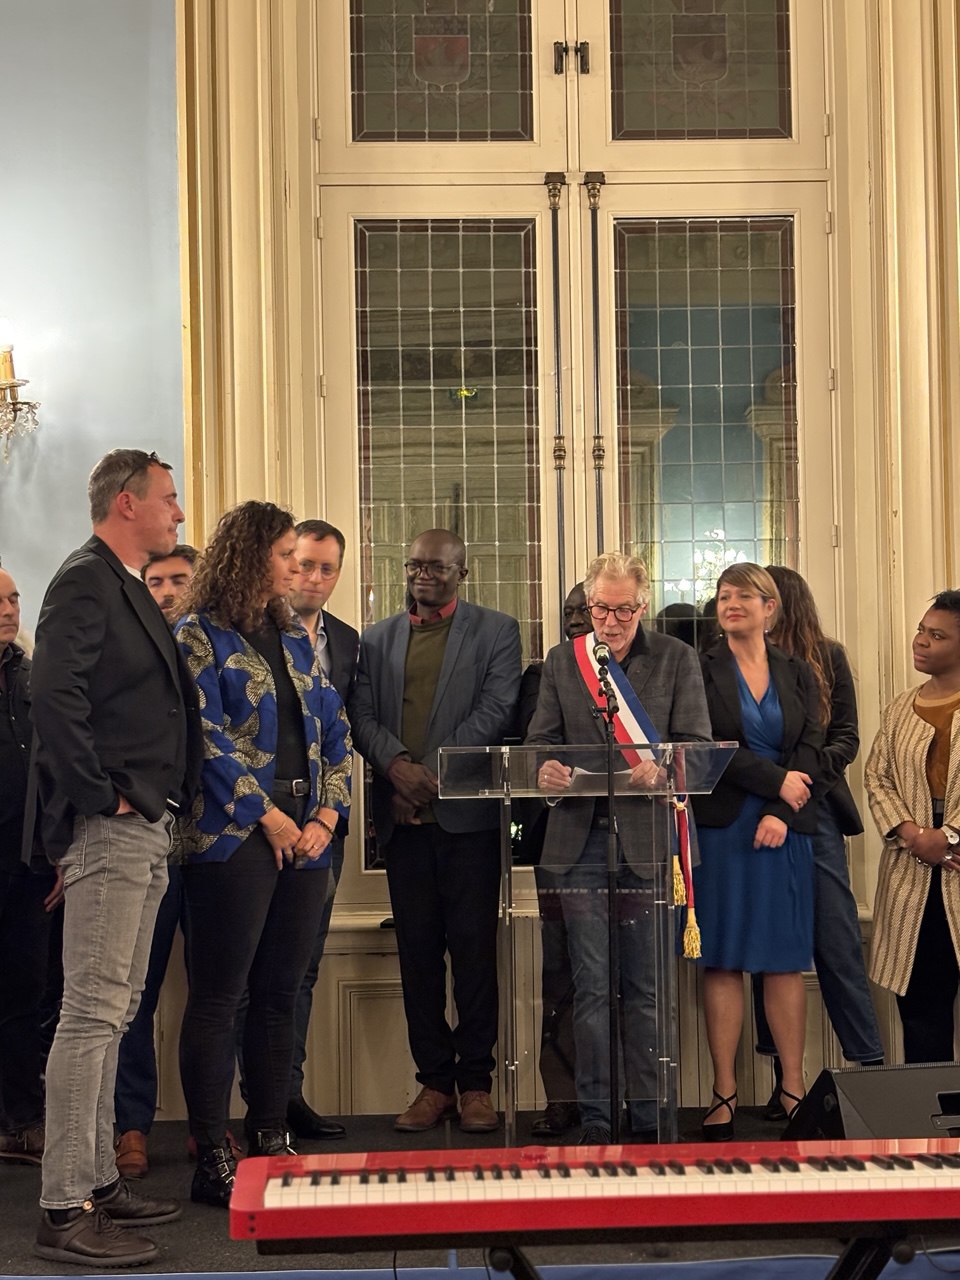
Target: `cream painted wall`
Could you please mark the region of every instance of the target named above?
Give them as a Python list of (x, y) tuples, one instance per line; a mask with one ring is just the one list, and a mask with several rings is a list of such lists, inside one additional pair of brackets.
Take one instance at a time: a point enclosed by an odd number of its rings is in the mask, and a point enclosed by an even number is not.
[(33, 626), (46, 584), (65, 554), (90, 534), (84, 482), (94, 462), (111, 447), (126, 445), (154, 449), (173, 463), (182, 489), (183, 411), (177, 181), (175, 0), (3, 0), (0, 11), (3, 71), (0, 77), (0, 117), (4, 122), (4, 192), (0, 204), (0, 243), (3, 247), (0, 312), (14, 323), (16, 373), (31, 380), (24, 394), (41, 402), (41, 428), (34, 437), (14, 442), (9, 465), (0, 464), (0, 554), (23, 592), (25, 625)]

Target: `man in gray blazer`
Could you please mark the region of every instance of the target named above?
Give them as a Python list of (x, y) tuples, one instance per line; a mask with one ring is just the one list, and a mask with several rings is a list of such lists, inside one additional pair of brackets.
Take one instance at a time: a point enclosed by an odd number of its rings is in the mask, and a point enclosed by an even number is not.
[[(372, 626), (362, 637), (356, 688), (348, 706), (354, 744), (373, 769), (373, 822), (385, 859), (395, 925), (409, 1041), (422, 1091), (394, 1123), (399, 1132), (422, 1132), (457, 1114), (456, 1093), (460, 1095), (460, 1128), (467, 1132), (487, 1132), (500, 1124), (490, 1098), (498, 1018), (496, 956), (499, 892), (498, 809), (496, 801), (438, 799), (438, 751), (441, 746), (481, 746), (499, 742), (513, 722), (521, 675), (519, 626), (513, 618), (459, 599), (457, 590), (468, 574), (464, 542), (448, 530), (425, 531), (414, 540), (405, 567), (412, 608)], [(449, 952), (459, 1024), (452, 1030), (446, 1020), (446, 956)]]
[[(575, 982), (574, 1023), (577, 1098), (583, 1126), (580, 1143), (597, 1146), (611, 1140), (611, 1111), (609, 1058), (607, 856), (609, 813), (606, 798), (563, 797), (550, 813), (537, 880), (539, 893), (557, 893), (566, 927)], [(696, 655), (683, 641), (642, 629), (641, 620), (650, 602), (647, 572), (642, 560), (616, 551), (596, 558), (583, 583), (597, 639), (607, 645), (648, 715), (659, 741), (711, 741), (711, 727)], [(651, 892), (655, 801), (631, 796), (618, 807), (619, 983), (623, 1014), (626, 1081), (632, 1128), (637, 1136), (651, 1136), (656, 1129), (656, 1001)], [(554, 646), (545, 661), (537, 706), (525, 740), (529, 745), (601, 744), (606, 740), (603, 722), (592, 714), (592, 691), (580, 675), (573, 643)], [(557, 796), (572, 784), (572, 766), (548, 754), (537, 772), (541, 787)]]

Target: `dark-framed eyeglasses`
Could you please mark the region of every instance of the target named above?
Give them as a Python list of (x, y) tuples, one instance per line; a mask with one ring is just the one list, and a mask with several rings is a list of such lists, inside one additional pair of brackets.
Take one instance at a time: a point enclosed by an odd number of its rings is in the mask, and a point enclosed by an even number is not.
[(431, 578), (439, 578), (454, 570), (458, 570), (463, 567), (458, 564), (446, 564), (437, 561), (423, 562), (416, 560), (407, 560), (403, 566), (408, 576), (412, 578), (423, 576)]
[(119, 487), (118, 493), (123, 492), (127, 487), (131, 479), (145, 470), (150, 466), (156, 464), (161, 466), (165, 466), (155, 450), (149, 453), (144, 455), (144, 461), (129, 472)]
[(637, 612), (643, 607), (639, 604), (634, 606), (624, 605), (613, 607), (600, 603), (588, 605), (590, 615), (597, 621), (605, 621), (610, 613), (619, 621), (623, 623), (629, 623)]

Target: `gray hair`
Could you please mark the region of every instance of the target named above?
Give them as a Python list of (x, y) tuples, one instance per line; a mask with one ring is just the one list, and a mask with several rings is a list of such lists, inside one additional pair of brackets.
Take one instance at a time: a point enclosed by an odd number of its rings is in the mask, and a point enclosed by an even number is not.
[(595, 588), (597, 580), (601, 578), (624, 581), (632, 579), (636, 586), (638, 603), (646, 603), (649, 598), (649, 579), (645, 562), (638, 556), (617, 551), (603, 553), (594, 559), (589, 566), (583, 584), (588, 601)]
[(154, 453), (135, 448), (117, 448), (107, 453), (93, 468), (88, 481), (88, 495), (90, 506), (91, 521), (95, 526), (107, 520), (113, 500), (123, 491), (128, 491), (142, 499), (145, 495), (149, 479), (148, 474), (150, 466), (157, 465), (169, 471), (173, 468)]

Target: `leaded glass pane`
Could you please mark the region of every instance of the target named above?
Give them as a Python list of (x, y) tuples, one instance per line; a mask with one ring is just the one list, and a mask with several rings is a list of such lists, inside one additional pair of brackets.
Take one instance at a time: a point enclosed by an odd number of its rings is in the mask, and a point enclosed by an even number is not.
[(402, 567), (411, 539), (426, 529), (445, 526), (462, 536), (467, 546), (466, 598), (517, 617), (526, 656), (542, 655), (539, 450), (535, 227), (528, 219), (361, 220), (356, 227), (357, 357), (364, 622), (371, 623), (404, 607), (405, 579)]
[(533, 137), (531, 0), (350, 0), (352, 134), (354, 141), (530, 141)]
[(614, 140), (734, 138), (786, 138), (791, 136), (790, 26), (789, 0), (609, 0), (611, 39), (611, 99)]
[(643, 556), (649, 564), (655, 609), (682, 602), (701, 607), (713, 595), (716, 576), (733, 559), (795, 565), (798, 545), (798, 493), (793, 222), (788, 216), (740, 219), (619, 219), (615, 229), (618, 449), (622, 546)]

